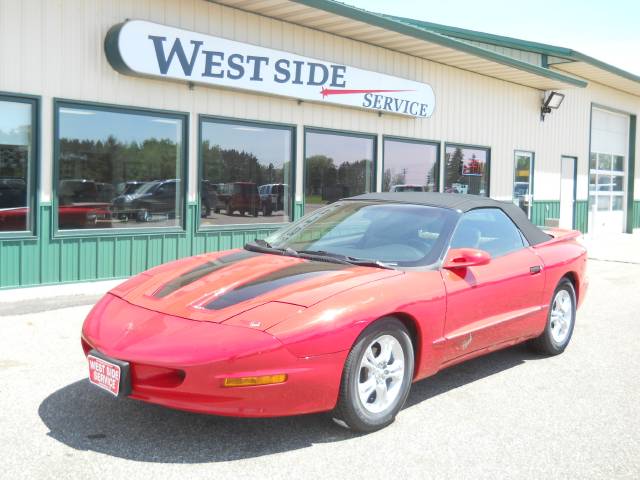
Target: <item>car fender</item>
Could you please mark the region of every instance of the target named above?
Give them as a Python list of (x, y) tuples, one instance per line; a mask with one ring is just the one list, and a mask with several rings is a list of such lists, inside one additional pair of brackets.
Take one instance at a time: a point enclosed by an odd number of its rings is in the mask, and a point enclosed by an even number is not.
[(437, 270), (419, 272), (413, 271), (400, 275), (374, 281), (335, 295), (319, 303), (288, 317), (266, 330), (280, 340), (291, 352), (300, 357), (308, 357), (338, 352), (351, 349), (361, 333), (373, 322), (385, 316), (397, 316), (402, 320), (408, 321), (415, 331), (416, 357), (417, 361), (416, 378), (437, 370), (440, 356), (433, 348), (434, 341), (441, 337), (444, 327), (446, 305), (445, 290), (441, 275)]

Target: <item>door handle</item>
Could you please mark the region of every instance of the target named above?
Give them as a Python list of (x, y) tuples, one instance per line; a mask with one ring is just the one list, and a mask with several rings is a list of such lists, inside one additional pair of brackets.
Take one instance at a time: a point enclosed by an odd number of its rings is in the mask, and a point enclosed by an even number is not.
[(530, 266), (530, 274), (534, 275), (540, 273), (542, 269), (540, 265)]

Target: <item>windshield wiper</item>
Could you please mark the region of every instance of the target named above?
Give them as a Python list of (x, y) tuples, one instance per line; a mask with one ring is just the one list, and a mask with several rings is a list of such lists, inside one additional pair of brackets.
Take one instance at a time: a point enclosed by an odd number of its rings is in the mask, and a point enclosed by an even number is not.
[(334, 259), (342, 262), (359, 266), (367, 266), (385, 269), (393, 269), (393, 267), (377, 260), (365, 259), (319, 250), (320, 251), (312, 250), (301, 250), (296, 253), (303, 255), (311, 255)]
[(391, 266), (377, 260), (364, 259), (318, 250), (302, 250), (298, 251), (289, 247), (285, 248), (274, 247), (268, 242), (262, 239), (257, 239), (252, 242), (245, 244), (244, 249), (251, 251), (289, 256), (319, 261), (326, 261), (341, 264), (373, 267), (387, 269), (394, 269)]
[(268, 253), (284, 255), (296, 257), (300, 256), (297, 251), (289, 247), (285, 248), (280, 248), (272, 246), (270, 243), (262, 239), (255, 239), (254, 241), (248, 243), (243, 247), (247, 250), (262, 253)]

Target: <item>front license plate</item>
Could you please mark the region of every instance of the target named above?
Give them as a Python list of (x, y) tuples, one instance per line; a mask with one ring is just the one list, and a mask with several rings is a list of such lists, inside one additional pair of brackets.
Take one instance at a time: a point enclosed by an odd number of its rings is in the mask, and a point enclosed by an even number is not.
[(87, 357), (89, 368), (89, 379), (91, 383), (107, 391), (115, 396), (119, 396), (122, 374), (123, 374), (122, 369), (119, 365), (115, 364), (90, 354)]

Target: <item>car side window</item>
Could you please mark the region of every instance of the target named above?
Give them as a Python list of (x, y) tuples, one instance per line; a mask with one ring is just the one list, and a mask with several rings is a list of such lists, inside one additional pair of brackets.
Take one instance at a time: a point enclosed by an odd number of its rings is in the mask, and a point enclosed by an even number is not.
[(521, 232), (506, 214), (498, 208), (483, 208), (470, 211), (464, 214), (460, 219), (451, 240), (451, 248), (474, 248), (486, 251), (493, 257), (502, 256), (522, 248), (526, 245)]

